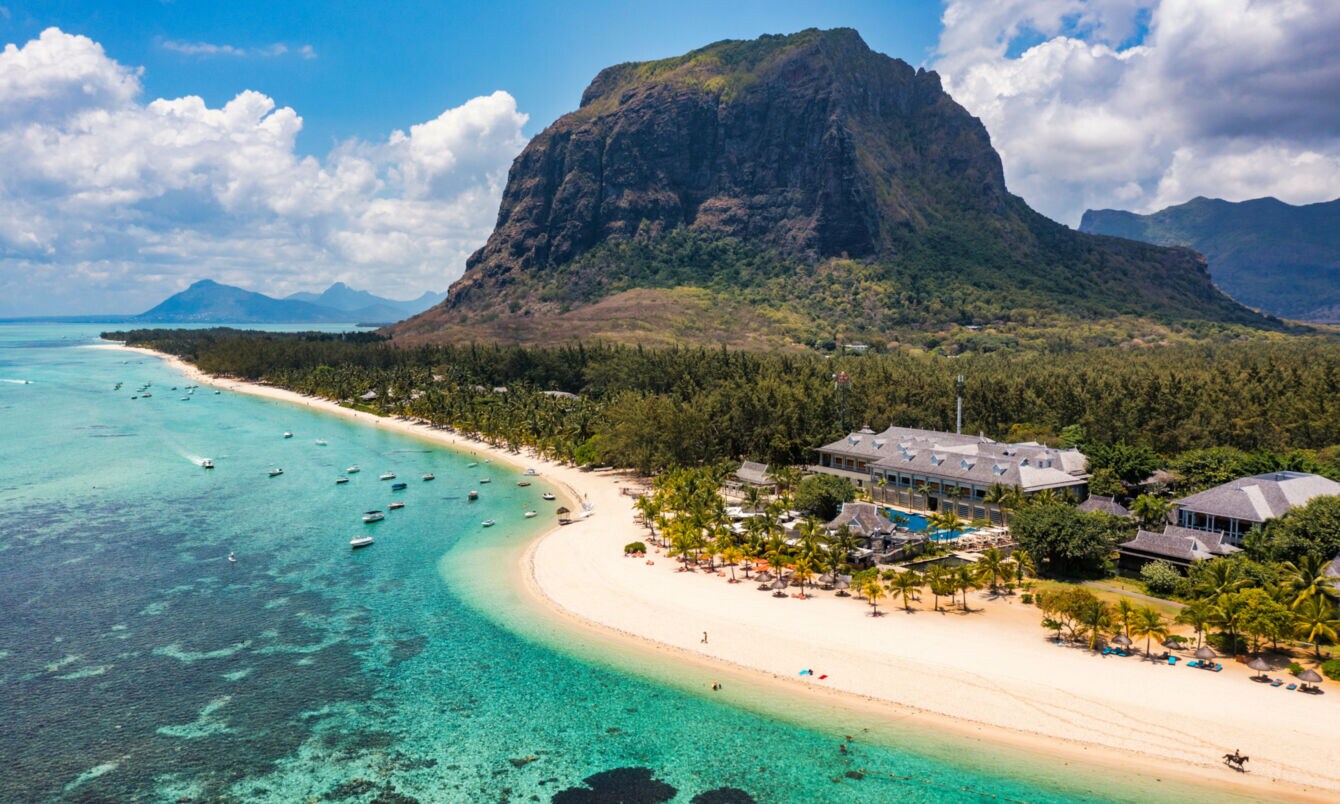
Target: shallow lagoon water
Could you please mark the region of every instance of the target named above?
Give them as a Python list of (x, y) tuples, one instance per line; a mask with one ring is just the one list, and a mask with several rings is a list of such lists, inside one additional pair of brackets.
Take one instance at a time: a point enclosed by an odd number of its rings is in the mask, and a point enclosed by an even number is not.
[[(96, 341), (97, 325), (0, 324), (0, 378), (28, 381), (0, 384), (0, 501), (11, 514), (0, 550), (0, 676), (4, 689), (0, 800), (589, 801), (617, 789), (626, 801), (1053, 801), (1182, 798), (1193, 792), (939, 739), (741, 684), (730, 705), (703, 693), (701, 671), (667, 667), (666, 659), (586, 639), (535, 609), (515, 587), (511, 565), (547, 522), (522, 518), (546, 486), (515, 487), (520, 471), (490, 463), (468, 469), (471, 456), (292, 406), (202, 387), (188, 395), (183, 377), (156, 360), (122, 352), (77, 348)], [(407, 505), (373, 526), (361, 524), (360, 513), (397, 499)], [(364, 531), (376, 535), (374, 547), (350, 552), (347, 539)], [(395, 493), (376, 476), (389, 469), (410, 487)], [(363, 468), (347, 485), (333, 483), (351, 463)], [(152, 399), (129, 399), (143, 382), (152, 382)], [(836, 750), (844, 734), (858, 737), (845, 757)]]

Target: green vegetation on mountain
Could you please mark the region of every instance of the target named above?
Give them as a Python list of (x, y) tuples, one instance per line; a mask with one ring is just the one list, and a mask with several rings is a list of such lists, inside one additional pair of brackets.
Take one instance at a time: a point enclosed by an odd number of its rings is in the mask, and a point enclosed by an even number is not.
[(1082, 232), (1115, 236), (1160, 245), (1190, 247), (1205, 255), (1215, 284), (1238, 301), (1269, 313), (1303, 321), (1340, 323), (1340, 200), (1301, 206), (1290, 205), (1273, 198), (1263, 198), (1237, 203), (1199, 197), (1145, 216), (1118, 210), (1088, 210), (1079, 225)]
[(495, 229), (442, 304), (389, 330), (398, 343), (488, 341), (540, 343), (605, 340), (654, 344), (719, 343), (749, 348), (820, 347), (842, 341), (934, 347), (947, 342), (960, 351), (1172, 342), (1282, 330), (1284, 325), (1239, 306), (1213, 287), (1200, 256), (1188, 251), (1078, 234), (1032, 211), (1005, 188), (1003, 169), (983, 126), (942, 91), (938, 75), (871, 51), (852, 30), (807, 31), (790, 36), (720, 42), (677, 58), (607, 68), (590, 84), (578, 110), (559, 119), (533, 139), (512, 166)]

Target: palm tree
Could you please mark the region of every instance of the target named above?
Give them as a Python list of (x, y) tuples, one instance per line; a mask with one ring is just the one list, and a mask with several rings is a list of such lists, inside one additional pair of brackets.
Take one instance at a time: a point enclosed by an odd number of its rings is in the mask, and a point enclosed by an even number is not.
[(916, 488), (916, 493), (922, 497), (922, 510), (929, 510), (929, 502), (930, 488), (928, 484), (922, 481)]
[(1121, 624), (1123, 633), (1129, 636), (1131, 635), (1130, 628), (1136, 613), (1136, 608), (1128, 598), (1122, 597), (1117, 602), (1113, 610), (1114, 619)]
[(1165, 523), (1167, 519), (1167, 514), (1171, 506), (1170, 501), (1148, 494), (1141, 494), (1132, 502), (1130, 510), (1138, 519), (1143, 528), (1152, 529), (1161, 523)]
[(952, 534), (960, 531), (963, 527), (963, 522), (952, 509), (945, 509), (937, 512), (930, 517), (928, 521), (931, 527), (939, 530), (946, 531)]
[(813, 566), (809, 558), (803, 557), (796, 561), (791, 579), (795, 582), (799, 584), (801, 597), (804, 597), (804, 584), (814, 577)]
[(1168, 624), (1161, 613), (1149, 606), (1143, 606), (1135, 611), (1133, 620), (1129, 625), (1129, 634), (1137, 638), (1142, 636), (1146, 638), (1146, 647), (1145, 654), (1148, 659), (1150, 650), (1150, 643), (1153, 638), (1157, 638), (1162, 641), (1168, 637), (1169, 631)]
[(884, 588), (877, 579), (871, 578), (862, 588), (863, 592), (869, 600), (872, 610), (872, 616), (878, 616), (877, 604), (878, 600), (884, 596)]
[(1010, 573), (1006, 563), (1006, 558), (1004, 554), (999, 548), (992, 547), (984, 550), (976, 565), (982, 579), (988, 583), (993, 594), (998, 592), (1000, 579), (1008, 577)]
[(1176, 623), (1192, 626), (1197, 636), (1197, 648), (1201, 647), (1201, 638), (1210, 621), (1210, 603), (1206, 600), (1197, 600), (1184, 607), (1175, 618)]
[(910, 600), (922, 584), (921, 578), (912, 570), (907, 570), (895, 574), (888, 587), (891, 594), (895, 597), (901, 597), (904, 604), (905, 611), (911, 611)]
[(738, 546), (731, 545), (723, 550), (721, 554), (723, 562), (730, 568), (731, 580), (732, 583), (736, 581), (734, 570), (737, 563), (742, 560), (744, 553)]
[(969, 611), (967, 600), (967, 595), (968, 591), (978, 588), (977, 575), (970, 566), (960, 566), (953, 572), (952, 579), (954, 588), (962, 594), (962, 607), (965, 612)]
[(762, 492), (760, 488), (756, 486), (750, 485), (745, 487), (743, 497), (746, 508), (751, 512), (757, 512), (760, 508), (762, 504)]
[(957, 485), (950, 488), (946, 491), (945, 495), (951, 502), (950, 510), (957, 514), (959, 506), (959, 501), (964, 495), (964, 489)]
[(1296, 611), (1296, 620), (1294, 628), (1295, 636), (1304, 641), (1313, 644), (1318, 659), (1322, 658), (1320, 645), (1323, 640), (1333, 644), (1339, 641), (1340, 619), (1337, 615), (1336, 607), (1322, 596), (1315, 596), (1305, 600)]
[(1194, 590), (1198, 597), (1216, 599), (1241, 589), (1248, 584), (1248, 580), (1244, 575), (1239, 562), (1226, 560), (1210, 561), (1198, 575)]
[(1238, 643), (1238, 631), (1247, 613), (1247, 608), (1241, 595), (1227, 593), (1219, 596), (1209, 611), (1209, 621), (1225, 630), (1229, 637), (1231, 650), (1236, 651)]
[(940, 565), (934, 565), (927, 573), (925, 578), (934, 597), (933, 606), (934, 610), (939, 611), (938, 602), (939, 596), (952, 594), (953, 588), (948, 579), (946, 569)]
[(1340, 597), (1334, 585), (1335, 579), (1327, 574), (1328, 562), (1313, 554), (1306, 554), (1296, 562), (1285, 563), (1281, 568), (1283, 584), (1291, 599), (1287, 602), (1290, 607), (1295, 609), (1308, 599), (1315, 597), (1322, 597), (1333, 601)]
[(1080, 613), (1079, 621), (1089, 631), (1089, 649), (1094, 651), (1097, 641), (1111, 625), (1111, 610), (1108, 604), (1095, 598), (1091, 601), (1087, 601)]

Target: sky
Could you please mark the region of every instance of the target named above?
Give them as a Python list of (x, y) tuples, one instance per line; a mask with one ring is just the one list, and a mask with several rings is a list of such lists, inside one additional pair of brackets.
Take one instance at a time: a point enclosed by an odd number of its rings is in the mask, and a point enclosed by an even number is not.
[(983, 121), (1003, 159), (1008, 186), (1038, 210), (1072, 227), (1090, 206), (1151, 211), (1201, 195), (1238, 200), (1271, 195), (1299, 204), (1340, 196), (1340, 14), (1335, 0), (864, 0), (635, 3), (587, 2), (322, 2), (167, 0), (0, 2), (0, 316), (138, 312), (205, 277), (280, 296), (341, 281), (400, 299), (445, 289), (491, 232), (508, 167), (529, 138), (576, 105), (587, 82), (609, 64), (672, 56), (721, 39), (844, 26), (856, 28), (873, 49), (940, 73), (950, 94)]

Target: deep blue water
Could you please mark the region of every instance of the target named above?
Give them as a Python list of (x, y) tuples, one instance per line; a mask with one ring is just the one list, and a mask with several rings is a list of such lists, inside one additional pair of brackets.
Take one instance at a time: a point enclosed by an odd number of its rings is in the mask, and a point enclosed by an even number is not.
[[(516, 470), (494, 465), (467, 466), (473, 457), (293, 406), (203, 387), (188, 395), (184, 378), (155, 359), (88, 347), (100, 328), (88, 325), (0, 324), (0, 423), (0, 504), (7, 513), (0, 558), (0, 679), (3, 684), (0, 801), (88, 800), (405, 801), (819, 801), (1148, 800), (1156, 790), (1127, 775), (1124, 786), (1077, 767), (939, 742), (893, 726), (876, 738), (849, 713), (807, 710), (763, 691), (737, 707), (702, 695), (690, 672), (608, 654), (538, 617), (509, 586), (505, 564), (548, 522), (522, 518), (546, 486), (515, 487)], [(396, 499), (407, 503), (375, 526), (362, 525), (359, 515)], [(375, 534), (375, 546), (354, 553), (346, 542), (363, 531)], [(376, 475), (393, 470), (410, 488), (394, 493)], [(363, 467), (345, 486), (333, 483), (351, 463)], [(846, 756), (835, 750), (845, 734), (859, 735)], [(129, 398), (145, 382), (152, 383), (150, 400)], [(599, 799), (597, 789), (623, 789), (621, 796)]]

